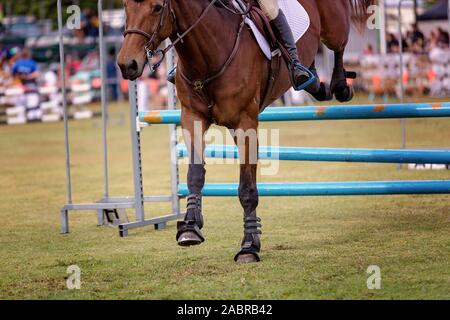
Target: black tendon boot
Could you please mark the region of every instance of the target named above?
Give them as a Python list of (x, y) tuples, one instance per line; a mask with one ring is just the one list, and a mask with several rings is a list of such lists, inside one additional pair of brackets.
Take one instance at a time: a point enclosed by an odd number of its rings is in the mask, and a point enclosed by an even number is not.
[(250, 216), (244, 217), (244, 237), (242, 242), (240, 251), (236, 255), (234, 259), (237, 262), (244, 263), (259, 262), (260, 260), (259, 254), (261, 246), (260, 239), (261, 230), (258, 228), (261, 228), (261, 219), (256, 216), (256, 212)]
[(312, 84), (315, 80), (315, 76), (304, 66), (300, 63), (297, 49), (296, 45), (291, 29), (285, 16), (282, 10), (279, 10), (278, 16), (273, 20), (272, 19), (271, 24), (274, 29), (275, 34), (277, 38), (287, 50), (291, 59), (291, 63), (288, 65), (290, 72), (290, 76), (291, 82), (295, 90), (302, 90)]
[(203, 226), (203, 220), (201, 202), (201, 195), (195, 194), (190, 194), (187, 199), (187, 212), (184, 221), (179, 221), (177, 225), (178, 231), (176, 237), (177, 241), (180, 246), (188, 246), (197, 245), (201, 243), (205, 240), (202, 234), (201, 230)]

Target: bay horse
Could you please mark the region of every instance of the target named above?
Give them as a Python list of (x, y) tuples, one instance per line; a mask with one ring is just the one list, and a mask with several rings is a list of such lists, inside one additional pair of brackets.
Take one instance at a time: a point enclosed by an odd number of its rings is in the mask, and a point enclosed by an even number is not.
[[(255, 213), (258, 205), (257, 174), (257, 147), (252, 149), (253, 142), (248, 132), (258, 132), (258, 114), (266, 107), (263, 103), (270, 74), (270, 64), (256, 42), (249, 28), (244, 27), (243, 16), (225, 8), (215, 6), (217, 0), (124, 0), (127, 24), (123, 44), (118, 56), (118, 64), (125, 79), (134, 80), (141, 76), (148, 59), (161, 51), (156, 50), (164, 40), (169, 38), (179, 57), (176, 86), (181, 108), (181, 123), (184, 139), (189, 152), (189, 164), (187, 181), (190, 194), (187, 199), (187, 211), (184, 221), (178, 222), (177, 240), (179, 245), (186, 246), (199, 244), (204, 241), (201, 231), (203, 224), (201, 204), (201, 195), (205, 182), (204, 135), (212, 123), (227, 127), (232, 133), (240, 155), (240, 170), (239, 199), (244, 211), (244, 239), (234, 261), (247, 263), (260, 261), (260, 220)], [(347, 75), (344, 69), (343, 56), (347, 44), (352, 20), (362, 26), (366, 17), (367, 9), (376, 0), (299, 0), (308, 13), (311, 21), (309, 29), (297, 44), (302, 64), (310, 67), (311, 72), (316, 73), (314, 63), (321, 41), (335, 53), (335, 66), (329, 87), (318, 80), (305, 90), (319, 100), (329, 100), (333, 94), (341, 103), (352, 99), (352, 91), (347, 82)], [(269, 105), (291, 87), (287, 68), (284, 63), (271, 89)], [(243, 137), (236, 132), (244, 133)]]

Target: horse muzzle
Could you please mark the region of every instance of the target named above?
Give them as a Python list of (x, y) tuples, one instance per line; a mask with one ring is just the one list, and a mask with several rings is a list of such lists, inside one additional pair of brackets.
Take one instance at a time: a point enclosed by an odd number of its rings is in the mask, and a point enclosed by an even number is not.
[(143, 71), (143, 65), (141, 65), (138, 61), (134, 59), (129, 59), (131, 60), (122, 61), (118, 60), (118, 65), (121, 71), (122, 75), (123, 78), (127, 80), (135, 80), (141, 76)]

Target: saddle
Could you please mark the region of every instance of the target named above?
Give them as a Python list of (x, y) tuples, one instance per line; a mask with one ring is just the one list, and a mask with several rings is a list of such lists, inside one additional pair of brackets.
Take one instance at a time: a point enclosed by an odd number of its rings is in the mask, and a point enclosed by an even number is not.
[(214, 5), (220, 8), (233, 8), (242, 14), (247, 13), (247, 17), (254, 22), (259, 31), (264, 35), (270, 46), (273, 51), (279, 49), (282, 56), (287, 62), (291, 62), (290, 57), (287, 51), (282, 44), (276, 37), (269, 20), (260, 7), (256, 0), (218, 0)]
[(276, 37), (269, 20), (262, 10), (259, 6), (256, 0), (219, 0), (214, 4), (218, 7), (231, 9), (231, 8), (242, 14), (246, 13), (248, 18), (253, 21), (253, 22), (261, 33), (267, 40), (271, 50), (270, 70), (269, 73), (268, 82), (266, 86), (264, 97), (260, 106), (261, 112), (268, 106), (271, 101), (277, 98), (271, 96), (275, 82), (283, 65), (281, 60), (285, 60), (287, 66), (291, 63), (291, 59), (286, 49)]

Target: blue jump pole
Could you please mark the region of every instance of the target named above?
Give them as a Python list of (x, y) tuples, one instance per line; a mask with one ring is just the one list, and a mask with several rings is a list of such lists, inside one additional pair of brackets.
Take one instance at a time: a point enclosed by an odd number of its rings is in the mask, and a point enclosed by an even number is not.
[[(450, 150), (406, 150), (402, 149), (398, 150), (368, 149), (318, 148), (284, 147), (275, 147), (259, 146), (259, 159), (264, 159), (290, 161), (316, 161), (339, 162), (357, 162), (380, 163), (403, 163), (426, 164), (450, 164)], [(205, 152), (207, 158), (238, 159), (238, 150), (236, 146), (230, 145), (207, 145)], [(178, 156), (182, 158), (187, 157), (188, 153), (185, 145), (177, 145)]]
[[(273, 196), (279, 197), (282, 196), (344, 196), (367, 195), (386, 195), (419, 194), (450, 194), (450, 181), (385, 181), (351, 182), (295, 183), (262, 183), (258, 184), (258, 189), (259, 195), (264, 197)], [(218, 197), (225, 197), (238, 196), (238, 183), (211, 183), (204, 186), (203, 193), (204, 196)], [(180, 184), (178, 192), (180, 196), (185, 197), (190, 195), (186, 184)]]
[[(272, 107), (268, 108), (259, 116), (259, 120), (263, 122), (276, 121), (298, 121), (321, 120), (340, 120), (363, 119), (380, 119), (411, 118), (446, 117), (450, 117), (450, 103), (427, 103), (405, 104), (365, 105), (331, 106), (316, 106), (294, 107)], [(156, 110), (148, 112), (142, 112), (138, 115), (141, 122), (151, 124), (180, 124), (180, 120), (181, 114), (180, 110)]]

